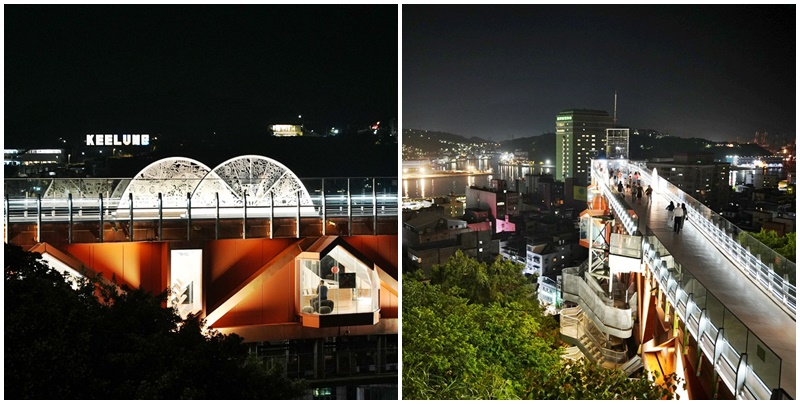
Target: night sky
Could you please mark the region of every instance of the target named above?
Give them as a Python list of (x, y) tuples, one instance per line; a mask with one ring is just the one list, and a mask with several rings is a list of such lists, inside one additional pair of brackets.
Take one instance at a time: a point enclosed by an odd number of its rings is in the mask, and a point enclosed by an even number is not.
[(752, 140), (756, 131), (795, 136), (796, 121), (796, 8), (794, 4), (765, 6), (724, 5), (720, 6), (675, 5), (661, 6), (608, 5), (442, 6), (403, 5), (402, 31), (402, 111), (404, 128), (436, 130), (500, 141), (555, 131), (555, 116), (560, 110), (578, 108), (607, 110), (613, 116), (615, 90), (618, 94), (617, 111), (618, 125), (655, 130), (682, 137), (698, 137), (714, 140)]
[(146, 133), (193, 139), (223, 135), (227, 141), (246, 141), (254, 136), (264, 136), (270, 124), (295, 122), (298, 114), (310, 129), (362, 125), (398, 117), (398, 74), (397, 5), (364, 6), (188, 5), (183, 6), (125, 5), (103, 5), (57, 6), (5, 5), (5, 147), (53, 147), (59, 136), (78, 141), (87, 133)]

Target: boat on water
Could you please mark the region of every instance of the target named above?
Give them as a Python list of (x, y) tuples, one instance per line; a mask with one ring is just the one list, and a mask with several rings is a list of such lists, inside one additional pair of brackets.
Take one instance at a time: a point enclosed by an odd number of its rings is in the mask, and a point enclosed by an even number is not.
[(434, 204), (433, 200), (416, 200), (412, 201), (407, 201), (403, 202), (402, 207), (403, 209), (418, 210), (424, 208), (430, 207)]

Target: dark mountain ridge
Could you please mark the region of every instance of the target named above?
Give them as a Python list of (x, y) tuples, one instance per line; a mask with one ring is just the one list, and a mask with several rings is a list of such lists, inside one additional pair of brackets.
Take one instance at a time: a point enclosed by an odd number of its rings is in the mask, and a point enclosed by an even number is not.
[[(671, 158), (678, 153), (714, 153), (714, 160), (723, 160), (728, 155), (749, 156), (767, 156), (773, 154), (759, 145), (747, 143), (729, 143), (717, 142), (699, 138), (685, 138), (662, 135), (650, 130), (640, 132), (637, 136), (631, 128), (630, 143), (631, 160), (649, 160), (657, 158)], [(476, 137), (468, 138), (452, 133), (414, 129), (404, 129), (402, 141), (404, 145), (419, 148), (431, 155), (435, 155), (443, 145), (442, 141), (456, 143), (496, 145), (498, 151), (509, 152), (520, 151), (528, 153), (529, 160), (536, 161), (555, 160), (556, 152), (556, 133), (551, 133), (497, 142), (488, 141)]]

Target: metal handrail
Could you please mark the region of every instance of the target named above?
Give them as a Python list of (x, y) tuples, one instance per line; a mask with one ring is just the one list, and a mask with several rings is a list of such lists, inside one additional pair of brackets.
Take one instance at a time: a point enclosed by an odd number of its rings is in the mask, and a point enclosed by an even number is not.
[[(730, 344), (722, 335), (720, 341), (717, 341), (720, 326), (715, 325), (707, 316), (703, 321), (704, 314), (701, 314), (701, 318), (697, 327), (697, 331), (695, 336), (699, 349), (713, 363), (714, 353), (718, 343)], [(661, 285), (675, 281), (673, 273), (665, 268), (662, 260), (661, 262), (656, 253), (652, 255), (644, 255), (643, 258), (653, 274), (653, 278)], [(751, 368), (747, 366), (746, 371), (746, 376), (757, 379), (759, 382), (764, 383), (760, 376)], [(748, 333), (760, 341), (762, 340), (732, 313), (728, 313), (737, 321), (744, 326)], [(705, 289), (705, 294), (719, 301), (699, 280), (694, 281)], [(782, 363), (782, 358), (777, 356), (774, 352), (761, 342), (760, 346), (768, 350)], [(689, 296), (686, 303), (687, 307), (693, 304), (696, 306), (691, 296)], [(655, 234), (650, 229), (646, 227), (643, 232), (648, 236)], [(687, 324), (695, 325), (694, 319), (690, 314)], [(648, 243), (647, 237), (643, 237), (643, 244)], [(682, 289), (679, 283), (675, 288)], [(660, 243), (656, 237), (653, 242)], [(695, 331), (691, 326), (689, 331)], [(663, 276), (658, 276), (659, 271)], [(642, 250), (646, 249), (644, 245)]]
[[(765, 289), (766, 293), (781, 303), (794, 318), (796, 310), (796, 268), (795, 264), (749, 235), (744, 236), (747, 245), (739, 240), (736, 235), (746, 233), (687, 194), (674, 185), (659, 176), (659, 182), (664, 184), (662, 195), (676, 203), (687, 203), (687, 216), (704, 235), (732, 262), (744, 273), (753, 279), (754, 283)], [(647, 171), (646, 165), (641, 162), (631, 162), (628, 164), (641, 169), (640, 174), (645, 181), (652, 183), (652, 177)], [(780, 263), (780, 268), (776, 270), (773, 263)], [(753, 249), (764, 253), (753, 253)]]
[[(586, 335), (590, 343), (597, 348), (601, 355), (598, 360), (602, 362), (618, 365), (624, 364), (627, 360), (627, 346), (623, 344), (623, 351), (617, 351), (609, 348), (597, 341), (597, 337), (589, 330), (585, 326), (586, 315), (579, 307), (575, 314), (567, 314), (573, 310), (563, 308), (561, 312), (562, 330), (565, 326), (564, 321), (567, 327), (573, 327), (577, 332), (573, 336), (576, 340), (580, 340), (582, 336)], [(602, 334), (591, 321), (587, 321), (601, 334)]]

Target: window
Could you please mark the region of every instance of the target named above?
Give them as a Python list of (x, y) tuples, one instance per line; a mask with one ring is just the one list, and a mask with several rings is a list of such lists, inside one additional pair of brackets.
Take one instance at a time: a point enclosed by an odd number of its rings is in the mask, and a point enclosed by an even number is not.
[(341, 246), (337, 246), (327, 255), (318, 260), (312, 259), (296, 258), (296, 265), (300, 281), (298, 286), (299, 306), (302, 313), (317, 315), (373, 312), (379, 309), (379, 302), (378, 295), (380, 284), (376, 271), (357, 259)]

